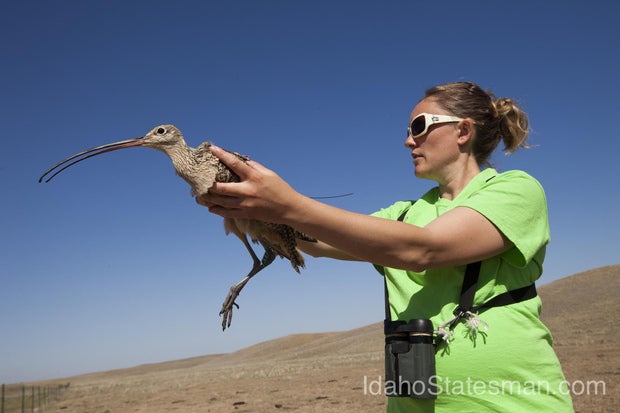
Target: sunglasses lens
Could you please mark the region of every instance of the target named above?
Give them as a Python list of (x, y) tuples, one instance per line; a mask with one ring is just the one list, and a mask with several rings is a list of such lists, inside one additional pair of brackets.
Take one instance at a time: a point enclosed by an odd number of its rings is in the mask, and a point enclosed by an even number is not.
[(424, 132), (426, 126), (425, 122), (425, 118), (423, 115), (415, 118), (412, 122), (410, 126), (412, 136), (415, 137), (419, 135)]

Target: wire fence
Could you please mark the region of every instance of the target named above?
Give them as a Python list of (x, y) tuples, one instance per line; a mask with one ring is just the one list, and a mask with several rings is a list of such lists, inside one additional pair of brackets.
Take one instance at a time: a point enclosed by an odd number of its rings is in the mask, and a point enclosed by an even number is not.
[(36, 386), (21, 384), (14, 384), (10, 385), (2, 384), (0, 392), (0, 413), (24, 413), (45, 412), (45, 407), (50, 403), (59, 400), (63, 392), (69, 388), (70, 383), (65, 384), (45, 385)]

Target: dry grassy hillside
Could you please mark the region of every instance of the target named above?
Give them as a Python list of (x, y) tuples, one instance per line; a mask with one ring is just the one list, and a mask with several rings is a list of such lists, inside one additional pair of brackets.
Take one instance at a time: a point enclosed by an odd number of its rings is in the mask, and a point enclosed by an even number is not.
[[(552, 332), (554, 339), (554, 347), (562, 364), (567, 381), (573, 383), (573, 399), (576, 412), (617, 412), (620, 407), (620, 336), (617, 315), (620, 311), (620, 302), (617, 297), (620, 290), (620, 265), (598, 268), (561, 279), (540, 288), (540, 293), (543, 303), (542, 319)], [(590, 393), (594, 393), (594, 381), (604, 381), (606, 395), (588, 394), (587, 385)]]
[[(84, 413), (175, 412), (264, 412), (290, 410), (298, 412), (384, 412), (385, 400), (383, 396), (364, 395), (364, 377), (377, 378), (383, 373), (382, 324), (377, 323), (347, 332), (293, 335), (255, 345), (233, 353), (200, 357), (70, 378), (71, 386), (60, 401), (47, 406), (47, 411)], [(577, 394), (573, 396), (576, 412), (615, 412), (620, 404), (618, 396), (620, 367), (619, 335), (616, 315), (620, 308), (616, 296), (620, 282), (620, 265), (600, 268), (571, 276), (546, 285), (538, 289), (543, 301), (543, 319), (553, 333), (556, 348), (569, 382), (604, 381), (606, 395)], [(573, 388), (579, 393), (585, 393), (585, 388)]]

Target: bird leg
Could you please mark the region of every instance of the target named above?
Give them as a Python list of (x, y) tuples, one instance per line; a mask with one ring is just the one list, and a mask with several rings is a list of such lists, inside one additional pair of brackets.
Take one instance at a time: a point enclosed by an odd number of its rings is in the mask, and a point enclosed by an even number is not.
[(224, 301), (220, 313), (223, 317), (222, 324), (222, 329), (224, 330), (231, 325), (232, 318), (233, 306), (239, 307), (235, 300), (248, 281), (255, 275), (274, 261), (275, 255), (272, 249), (268, 246), (262, 243), (261, 243), (265, 249), (264, 255), (260, 261), (248, 241), (246, 236), (241, 237), (241, 239), (253, 259), (253, 266), (249, 273), (240, 281), (231, 287), (227, 296)]

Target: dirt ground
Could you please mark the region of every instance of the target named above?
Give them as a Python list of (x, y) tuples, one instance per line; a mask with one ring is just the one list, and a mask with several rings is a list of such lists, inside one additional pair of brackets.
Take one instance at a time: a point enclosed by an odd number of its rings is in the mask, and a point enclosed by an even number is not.
[[(241, 377), (224, 379), (205, 374), (189, 375), (185, 377), (171, 377), (170, 381), (155, 377), (130, 378), (79, 385), (68, 394), (66, 399), (54, 405), (54, 412), (82, 412), (86, 413), (137, 412), (161, 413), (168, 412), (275, 412), (284, 411), (307, 412), (339, 412), (343, 411), (374, 412), (385, 410), (385, 398), (380, 396), (363, 396), (363, 376), (370, 372), (362, 368), (354, 369), (322, 368), (318, 370), (302, 370), (277, 373), (273, 375), (254, 375), (238, 372)], [(372, 373), (375, 377), (381, 374), (378, 366)]]
[[(44, 412), (96, 413), (233, 412), (354, 412), (365, 413), (385, 411), (386, 401), (384, 396), (365, 393), (370, 387), (363, 380), (374, 380), (383, 375), (383, 339), (381, 322), (362, 328), (340, 333), (300, 334), (262, 343), (234, 353), (201, 357), (63, 379), (71, 384), (60, 400), (47, 405)], [(543, 319), (554, 335), (554, 346), (561, 361), (568, 382), (573, 384), (573, 400), (576, 412), (617, 412), (620, 405), (620, 357), (618, 324), (614, 316), (620, 308), (617, 298), (620, 275), (620, 265), (593, 270), (554, 282), (538, 289), (543, 301)]]

